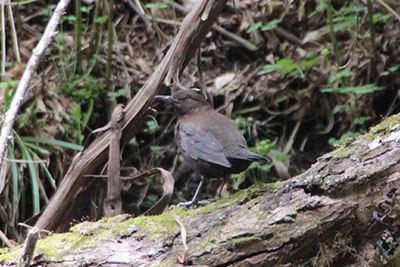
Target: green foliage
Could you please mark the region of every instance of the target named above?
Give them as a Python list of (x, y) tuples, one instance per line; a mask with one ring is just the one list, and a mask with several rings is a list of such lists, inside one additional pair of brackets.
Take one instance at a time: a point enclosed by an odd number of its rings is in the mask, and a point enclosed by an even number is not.
[(265, 139), (260, 141), (257, 147), (251, 147), (249, 148), (252, 152), (257, 153), (264, 156), (268, 154), (276, 145), (277, 143), (277, 139), (275, 139), (272, 143), (270, 139)]
[(56, 5), (52, 4), (50, 5), (49, 5), (43, 8), (43, 13), (46, 14), (45, 21), (48, 21), (48, 18), (50, 18), (55, 9)]
[(247, 119), (243, 117), (239, 116), (232, 121), (236, 126), (238, 128), (242, 135), (247, 134), (245, 133), (251, 134), (251, 125)]
[[(38, 100), (37, 99), (25, 103), (24, 109), (18, 114), (14, 126), (13, 139), (10, 140), (7, 149), (5, 158), (0, 171), (0, 176), (4, 178), (5, 183), (0, 186), (0, 191), (4, 199), (8, 199), (8, 203), (4, 202), (3, 205), (9, 214), (7, 226), (11, 229), (17, 227), (18, 222), (25, 220), (31, 216), (39, 213), (50, 197), (48, 188), (55, 190), (56, 184), (54, 179), (48, 168), (48, 162), (50, 154), (59, 152), (61, 148), (65, 148), (78, 150), (82, 150), (81, 146), (61, 141), (51, 139), (31, 137), (20, 137), (19, 132), (29, 133), (34, 129), (40, 129), (48, 126), (47, 121), (39, 118), (42, 117), (41, 113), (51, 113), (52, 111), (43, 109), (38, 107)], [(9, 108), (15, 93), (19, 81), (0, 82), (0, 88), (4, 94), (4, 98), (2, 110), (5, 113)]]
[(262, 70), (257, 73), (258, 75), (262, 75), (270, 73), (275, 71), (279, 71), (284, 76), (290, 73), (292, 75), (298, 77), (305, 78), (305, 73), (307, 73), (316, 63), (320, 61), (321, 57), (314, 54), (315, 53), (309, 52), (305, 60), (299, 63), (296, 63), (289, 59), (282, 59), (276, 62), (276, 64), (272, 64), (264, 65)]
[(396, 65), (391, 67), (388, 69), (389, 74), (390, 73), (395, 72), (399, 70), (400, 65)]
[(121, 96), (125, 94), (125, 89), (121, 89), (115, 92), (109, 92), (107, 93), (108, 97), (117, 97)]
[[(350, 2), (348, 6), (337, 10), (333, 14), (333, 21), (335, 25), (334, 29), (335, 33), (341, 30), (345, 30), (351, 33), (354, 33), (358, 30), (354, 27), (361, 24), (359, 23), (360, 17), (359, 19), (360, 13), (360, 7), (357, 7), (357, 2)], [(378, 22), (385, 23), (387, 22), (389, 18), (393, 16), (392, 12), (387, 14), (375, 13), (377, 14), (373, 14), (373, 22), (376, 23)], [(308, 17), (311, 18), (315, 15), (322, 11), (327, 10), (328, 6), (327, 1), (324, 1), (323, 5), (319, 5), (315, 11), (311, 13)], [(329, 30), (327, 28), (327, 33)]]
[[(99, 53), (100, 49), (99, 43), (95, 43), (94, 52), (90, 53), (90, 57), (86, 58), (86, 62), (87, 66), (81, 66), (83, 62), (80, 62), (78, 67), (76, 48), (80, 50), (81, 46), (71, 46), (65, 41), (64, 22), (74, 25), (77, 32), (84, 35), (94, 29), (92, 25), (89, 24), (91, 19), (93, 19), (98, 23), (103, 23), (107, 20), (107, 16), (96, 17), (92, 18), (91, 12), (95, 5), (91, 5), (87, 6), (82, 6), (80, 9), (82, 14), (80, 23), (77, 23), (75, 15), (64, 16), (59, 27), (59, 33), (54, 39), (52, 52), (54, 60), (58, 62), (53, 65), (58, 66), (62, 81), (59, 85), (60, 92), (71, 98), (79, 104), (86, 103), (90, 100), (96, 100), (106, 95), (98, 93), (105, 88), (104, 82), (98, 80), (101, 78), (95, 78), (91, 73), (96, 64), (96, 57)], [(102, 32), (102, 28), (98, 27), (97, 32), (91, 34), (99, 34)], [(84, 69), (84, 73), (78, 70)], [(79, 90), (76, 89), (78, 86)]]
[(0, 82), (0, 90), (4, 90), (4, 95), (3, 110), (4, 114), (9, 108), (12, 100), (15, 94), (16, 90), (15, 90), (19, 84), (20, 81), (18, 80), (13, 80), (15, 81), (5, 82)]
[(158, 2), (156, 3), (146, 3), (145, 6), (147, 8), (153, 8), (164, 9), (169, 7), (170, 6), (166, 3)]
[(378, 13), (373, 15), (373, 23), (381, 22), (382, 23), (387, 23), (387, 22), (393, 15), (392, 13), (384, 14)]
[[(240, 186), (244, 181), (245, 179), (249, 179), (252, 184), (257, 184), (262, 183), (267, 181), (267, 176), (270, 171), (271, 165), (262, 165), (256, 162), (254, 162), (245, 172), (238, 174), (234, 174), (230, 176), (233, 181), (233, 189), (238, 190)], [(268, 139), (265, 139), (260, 141), (256, 147), (248, 147), (253, 152), (263, 156), (271, 155), (276, 148), (277, 140), (272, 141)], [(248, 119), (238, 116), (232, 121), (243, 135), (249, 136), (249, 139), (252, 139), (252, 123)]]
[(322, 89), (321, 92), (334, 92), (344, 94), (355, 94), (359, 96), (367, 93), (371, 93), (385, 89), (383, 87), (379, 87), (373, 84), (368, 84), (366, 85), (349, 87), (329, 88)]
[[(2, 166), (1, 173), (2, 177), (8, 177), (6, 186), (8, 189), (2, 192), (9, 192), (10, 208), (9, 212), (10, 216), (9, 220), (11, 224), (9, 227), (16, 228), (18, 221), (25, 220), (30, 216), (38, 214), (48, 198), (47, 194), (44, 190), (44, 182), (40, 177), (45, 177), (53, 190), (56, 190), (56, 183), (48, 168), (48, 163), (47, 159), (50, 154), (57, 151), (54, 147), (61, 147), (78, 150), (82, 150), (82, 147), (62, 141), (42, 138), (28, 137), (20, 137), (14, 132), (15, 139), (10, 140), (7, 150), (5, 160)], [(27, 182), (28, 180), (31, 188), (31, 199), (28, 200), (26, 195), (27, 191)], [(32, 203), (32, 209), (25, 206), (29, 203)], [(32, 210), (32, 214), (26, 214), (27, 210)]]
[(334, 83), (335, 81), (340, 79), (346, 77), (354, 76), (355, 74), (354, 72), (350, 70), (345, 69), (343, 70), (339, 70), (335, 75), (331, 76), (330, 80), (329, 81), (330, 84)]
[(339, 139), (331, 138), (329, 140), (329, 144), (333, 145), (334, 146), (339, 146), (344, 144), (348, 142), (349, 138), (350, 140), (360, 135), (362, 134), (358, 132), (355, 133), (351, 132), (349, 132), (345, 134)]
[(365, 122), (370, 120), (372, 118), (368, 116), (369, 117), (363, 117), (355, 118), (353, 122), (353, 123), (357, 125), (357, 124), (359, 125), (363, 125)]
[(347, 105), (336, 105), (333, 111), (333, 115), (334, 114), (341, 112), (345, 112), (349, 109), (350, 109), (352, 108)]
[[(91, 5), (87, 6), (81, 6), (80, 10), (81, 10), (83, 16), (82, 17), (82, 22), (86, 22), (86, 28), (84, 23), (82, 26), (83, 26), (82, 30), (87, 30), (88, 28), (87, 24), (88, 22), (89, 17), (89, 13), (94, 7), (94, 5)], [(67, 15), (69, 16), (64, 16), (61, 21), (62, 23), (66, 21), (67, 22), (71, 24), (75, 24), (76, 20), (76, 16), (74, 15)]]
[(78, 87), (77, 83), (66, 82), (61, 86), (60, 90), (63, 94), (72, 98), (75, 102), (80, 103), (86, 104), (92, 101), (95, 103), (101, 99), (101, 97), (105, 91), (105, 85), (103, 81), (99, 81), (98, 78), (93, 77), (89, 76), (80, 82)]
[[(155, 119), (152, 119), (147, 121), (143, 130), (143, 133), (150, 135), (150, 137), (147, 141), (147, 144), (150, 144), (150, 148), (151, 154), (150, 156), (149, 167), (153, 167), (154, 166), (154, 162), (160, 158), (165, 150), (165, 147), (159, 146), (156, 145), (156, 132), (162, 128), (160, 126)], [(142, 142), (144, 142), (143, 139)]]
[(14, 126), (17, 130), (24, 128), (26, 125), (33, 124), (31, 123), (33, 116), (35, 116), (38, 111), (35, 107), (37, 102), (37, 100), (36, 100), (34, 101), (33, 101), (29, 104), (27, 109), (32, 111), (30, 112), (24, 112), (18, 115), (16, 118)]
[(143, 132), (148, 133), (154, 133), (159, 127), (158, 123), (156, 123), (158, 122), (154, 120), (150, 120), (146, 122), (146, 126), (143, 130)]
[(251, 33), (251, 32), (256, 30), (259, 29), (262, 31), (272, 30), (273, 29), (278, 26), (278, 25), (281, 21), (281, 19), (276, 19), (272, 20), (265, 25), (260, 21), (260, 22), (255, 23), (249, 27), (246, 31), (246, 33)]
[(239, 190), (242, 183), (247, 179), (249, 180), (252, 185), (258, 185), (264, 183), (268, 181), (268, 178), (271, 167), (271, 165), (262, 165), (257, 162), (253, 162), (245, 172), (238, 174), (233, 174), (232, 173), (231, 178), (233, 181), (233, 189), (235, 190)]
[[(271, 150), (268, 154), (273, 157), (275, 162), (282, 162), (288, 160), (292, 157), (290, 154), (286, 154), (282, 152), (279, 150), (275, 149), (271, 149)], [(277, 138), (276, 141), (277, 143)]]
[[(61, 147), (65, 148), (79, 151), (83, 150), (83, 147), (82, 146), (67, 142), (59, 140), (48, 139), (44, 138), (36, 137), (21, 137), (21, 140), (25, 142), (26, 143), (37, 143), (44, 144), (56, 147)], [(44, 148), (46, 149), (40, 152), (45, 152), (48, 150), (50, 153), (52, 150), (48, 148)], [(37, 146), (37, 150), (39, 150), (38, 148)]]
[[(269, 173), (271, 169), (272, 165), (266, 164), (262, 165), (257, 162), (253, 162), (245, 172), (238, 174), (234, 174), (230, 176), (233, 181), (233, 186), (234, 190), (238, 190), (243, 182), (247, 179), (253, 184), (259, 184), (267, 182), (268, 180)], [(259, 142), (258, 147), (248, 147), (252, 152), (257, 153), (264, 156), (271, 155), (276, 154), (280, 153), (275, 149), (278, 140), (276, 138), (272, 143), (269, 139), (265, 139)], [(280, 159), (275, 158), (276, 161), (279, 161)]]
[(77, 105), (73, 110), (71, 115), (74, 121), (77, 126), (77, 133), (79, 141), (79, 144), (82, 144), (83, 141), (85, 136), (83, 134), (83, 130), (86, 128), (90, 118), (93, 112), (94, 105), (94, 101), (90, 99), (89, 104), (89, 108), (86, 114), (82, 113), (81, 105)]
[(159, 199), (159, 197), (158, 196), (153, 194), (148, 194), (150, 195), (147, 195), (143, 201), (140, 206), (145, 209), (148, 209), (152, 207)]
[(105, 23), (107, 21), (108, 17), (109, 16), (104, 15), (106, 16), (101, 16), (96, 19), (95, 22), (98, 23)]
[[(335, 40), (335, 34), (340, 31), (344, 31), (352, 36), (355, 40), (365, 37), (359, 33), (359, 9), (356, 5), (352, 3), (335, 11), (329, 2), (324, 1), (322, 5), (319, 5), (316, 11), (308, 16), (311, 17), (321, 12), (326, 12), (332, 15), (329, 22), (331, 27), (326, 27), (325, 31), (321, 31), (321, 34), (328, 34), (332, 30), (331, 36), (336, 58), (336, 62), (330, 63), (332, 59), (329, 57), (330, 51), (326, 48), (322, 49), (319, 55), (309, 53), (302, 62), (296, 62), (291, 59), (280, 59), (274, 64), (263, 65), (263, 69), (258, 72), (258, 75), (262, 75), (275, 72), (279, 72), (283, 76), (289, 75), (305, 79), (307, 79), (307, 73), (318, 64), (338, 65), (341, 61), (340, 52), (341, 43)], [(366, 116), (361, 116), (363, 106), (359, 99), (366, 94), (373, 93), (384, 89), (384, 87), (377, 86), (376, 84), (353, 84), (357, 79), (358, 74), (352, 69), (348, 68), (336, 68), (338, 72), (332, 72), (326, 87), (320, 90), (324, 93), (336, 93), (344, 95), (349, 99), (343, 103), (339, 103), (333, 110), (333, 114), (341, 113), (346, 115), (347, 120), (354, 126), (349, 131), (358, 131), (362, 132), (367, 128), (366, 123), (370, 121), (372, 117)], [(393, 14), (374, 14), (374, 23), (379, 22), (385, 23)], [(387, 69), (388, 73), (397, 72), (400, 66), (396, 65)], [(259, 23), (252, 26), (251, 31), (260, 28), (261, 24)], [(332, 138), (329, 143), (334, 144), (340, 142)], [(360, 133), (348, 133), (348, 135), (355, 135)], [(275, 101), (279, 104), (279, 98)]]

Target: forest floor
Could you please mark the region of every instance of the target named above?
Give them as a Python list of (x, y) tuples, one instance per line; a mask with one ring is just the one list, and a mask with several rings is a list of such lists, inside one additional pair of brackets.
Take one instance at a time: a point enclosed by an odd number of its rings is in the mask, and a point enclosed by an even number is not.
[[(343, 1), (332, 1), (332, 6), (321, 0), (280, 2), (236, 0), (228, 3), (213, 29), (202, 44), (200, 60), (193, 59), (182, 75), (181, 83), (188, 88), (204, 86), (212, 97), (215, 109), (231, 118), (245, 136), (251, 148), (260, 153), (274, 158), (274, 168), (253, 166), (244, 174), (234, 176), (225, 194), (259, 183), (271, 182), (286, 179), (307, 170), (318, 158), (333, 149), (343, 136), (351, 138), (363, 133), (387, 117), (400, 111), (399, 90), (400, 44), (400, 2), (392, 0), (385, 3), (375, 0), (369, 9), (365, 2)], [(116, 2), (113, 18), (115, 33), (111, 74), (112, 88), (107, 88), (106, 73), (108, 42), (106, 26), (108, 3), (82, 3), (82, 19), (81, 52), (77, 54), (75, 39), (76, 18), (74, 2), (70, 6), (57, 36), (40, 65), (16, 122), (15, 133), (19, 136), (58, 140), (85, 146), (89, 135), (93, 130), (107, 124), (116, 103), (127, 104), (142, 87), (165, 55), (191, 5), (190, 1), (179, 2), (166, 1), (154, 3), (126, 0)], [(176, 181), (175, 192), (172, 200), (174, 204), (191, 197), (197, 185), (198, 177), (190, 173), (177, 155), (173, 140), (174, 117), (169, 106), (156, 105), (157, 112), (151, 113), (141, 132), (124, 148), (122, 166), (126, 175), (159, 167), (171, 170)], [(54, 5), (47, 1), (35, 1), (14, 8), (14, 15), (20, 49), (21, 63), (12, 63), (18, 60), (10, 37), (7, 42), (7, 67), (2, 86), (3, 110), (7, 108), (15, 84), (20, 78), (26, 63), (43, 32)], [(49, 146), (39, 142), (31, 142), (44, 150), (37, 149), (37, 156), (46, 162), (46, 170), (38, 165), (37, 173), (50, 173), (52, 178), (42, 175), (39, 181), (41, 207), (45, 206), (68, 169), (76, 150), (57, 144)], [(12, 221), (16, 224), (35, 214), (31, 199), (32, 170), (21, 163), (19, 175), (25, 178), (19, 188), (26, 195), (14, 197), (12, 172), (1, 195), (1, 204), (9, 214), (17, 214)], [(144, 210), (152, 205), (160, 194), (159, 186), (154, 184), (140, 207)], [(210, 179), (200, 198), (213, 197), (217, 182)], [(15, 144), (15, 159), (24, 155), (22, 145)], [(7, 168), (15, 168), (11, 163)]]

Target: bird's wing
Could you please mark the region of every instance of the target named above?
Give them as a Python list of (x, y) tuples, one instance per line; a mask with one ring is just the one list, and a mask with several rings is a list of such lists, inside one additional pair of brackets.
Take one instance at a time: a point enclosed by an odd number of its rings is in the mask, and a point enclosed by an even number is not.
[(176, 126), (178, 128), (176, 132), (178, 141), (180, 148), (188, 154), (191, 158), (196, 159), (200, 159), (229, 168), (232, 166), (226, 157), (224, 153), (223, 147), (220, 142), (216, 139), (214, 135), (209, 132), (202, 129), (189, 121), (185, 121), (180, 123)]

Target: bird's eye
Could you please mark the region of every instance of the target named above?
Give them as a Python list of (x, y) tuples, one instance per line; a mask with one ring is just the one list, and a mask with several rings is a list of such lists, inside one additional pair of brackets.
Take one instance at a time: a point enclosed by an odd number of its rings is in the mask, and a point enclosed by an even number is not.
[(180, 101), (185, 100), (189, 98), (188, 96), (181, 96), (179, 99)]

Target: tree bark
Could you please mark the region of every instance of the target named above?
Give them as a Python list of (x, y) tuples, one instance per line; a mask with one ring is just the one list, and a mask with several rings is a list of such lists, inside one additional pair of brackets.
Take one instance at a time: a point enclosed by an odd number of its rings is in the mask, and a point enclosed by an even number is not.
[[(198, 209), (173, 208), (159, 216), (131, 218), (127, 214), (96, 222), (85, 222), (74, 227), (70, 233), (54, 235), (39, 242), (36, 254), (43, 255), (35, 261), (38, 265), (65, 266), (81, 266), (85, 264), (102, 264), (102, 266), (176, 266), (183, 258), (187, 264), (201, 266), (382, 266), (382, 260), (375, 246), (378, 240), (382, 241), (384, 231), (399, 223), (398, 189), (400, 182), (399, 164), (400, 154), (400, 132), (399, 126), (400, 115), (394, 115), (374, 128), (368, 133), (354, 140), (347, 140), (346, 144), (334, 151), (323, 156), (306, 172), (287, 181), (266, 185), (261, 188), (254, 187), (239, 192), (229, 198)], [(180, 235), (181, 230), (173, 215), (179, 215), (186, 229), (188, 250), (184, 250), (185, 245), (182, 241)], [(394, 248), (394, 255), (384, 259), (387, 263), (399, 261), (398, 251)], [(375, 211), (384, 223), (378, 223), (371, 218)], [(7, 263), (15, 263), (17, 259), (13, 258)]]

